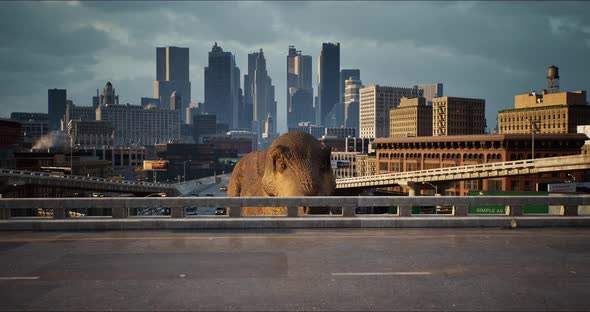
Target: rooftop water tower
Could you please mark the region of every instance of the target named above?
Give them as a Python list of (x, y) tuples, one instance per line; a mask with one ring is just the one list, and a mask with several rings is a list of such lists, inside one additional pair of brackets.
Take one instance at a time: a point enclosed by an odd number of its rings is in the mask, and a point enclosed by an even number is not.
[(547, 68), (547, 87), (548, 93), (555, 93), (559, 92), (559, 68), (553, 65)]

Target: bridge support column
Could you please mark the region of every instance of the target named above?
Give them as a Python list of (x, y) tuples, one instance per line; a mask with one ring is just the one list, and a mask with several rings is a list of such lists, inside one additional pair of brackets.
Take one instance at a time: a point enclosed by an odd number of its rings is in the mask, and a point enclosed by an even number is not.
[(565, 216), (578, 216), (578, 206), (572, 205), (564, 205), (566, 206), (561, 206), (560, 213), (560, 215)]
[(287, 207), (287, 217), (298, 217), (298, 207), (294, 206), (291, 206)]
[(342, 207), (342, 213), (343, 217), (354, 217), (356, 216), (356, 212), (355, 211), (356, 207), (352, 206), (346, 206)]
[(184, 218), (186, 215), (186, 211), (185, 207), (180, 207), (176, 208), (171, 208), (171, 217), (174, 218)]
[(509, 205), (511, 206), (506, 206), (506, 215), (513, 216), (522, 216), (523, 214), (523, 208), (522, 206), (514, 205)]
[(411, 206), (398, 206), (398, 216), (403, 217), (407, 217), (411, 216), (412, 208)]
[(54, 208), (53, 211), (53, 218), (56, 219), (64, 219), (68, 217), (69, 217), (69, 212), (67, 209), (63, 208)]
[(3, 208), (1, 209), (0, 210), (0, 220), (10, 219), (10, 215), (11, 211), (9, 208)]
[(228, 212), (229, 217), (234, 218), (242, 217), (241, 216), (241, 207), (237, 206), (231, 206), (233, 207), (229, 207), (229, 214)]
[(414, 182), (406, 181), (400, 181), (399, 184), (401, 186), (406, 190), (408, 191), (408, 196), (415, 196), (416, 194), (417, 191), (418, 193), (421, 189), (422, 185), (418, 183)]
[(116, 207), (112, 208), (112, 217), (115, 218), (127, 218), (129, 215), (129, 209), (126, 207)]
[(452, 211), (452, 215), (455, 216), (467, 216), (468, 214), (468, 206), (466, 205), (454, 205)]

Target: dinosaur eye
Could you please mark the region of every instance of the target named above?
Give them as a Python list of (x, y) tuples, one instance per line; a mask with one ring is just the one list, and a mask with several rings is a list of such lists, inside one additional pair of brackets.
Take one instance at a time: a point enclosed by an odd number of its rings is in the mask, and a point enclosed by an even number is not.
[(285, 169), (286, 171), (287, 166), (285, 162), (283, 161), (281, 161), (277, 163), (276, 170), (280, 173), (282, 173)]

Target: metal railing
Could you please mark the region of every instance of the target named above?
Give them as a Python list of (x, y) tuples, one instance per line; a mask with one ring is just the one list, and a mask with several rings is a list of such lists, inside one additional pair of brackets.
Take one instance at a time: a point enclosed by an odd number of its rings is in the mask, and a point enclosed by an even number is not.
[[(557, 195), (555, 196), (426, 196), (412, 197), (337, 196), (325, 197), (173, 197), (135, 198), (41, 198), (19, 199), (0, 199), (0, 218), (5, 219), (13, 218), (12, 211), (17, 211), (25, 209), (34, 210), (51, 211), (50, 215), (57, 219), (66, 219), (74, 211), (76, 216), (84, 216), (80, 211), (91, 209), (110, 209), (110, 217), (115, 218), (127, 218), (142, 214), (136, 211), (169, 209), (169, 217), (174, 218), (187, 218), (187, 210), (193, 211), (198, 208), (220, 207), (229, 212), (223, 217), (236, 218), (250, 218), (241, 214), (241, 208), (248, 209), (252, 207), (287, 207), (285, 217), (302, 217), (299, 207), (314, 207), (333, 208), (340, 212), (339, 216), (349, 218), (358, 218), (357, 209), (365, 207), (387, 207), (389, 212), (380, 216), (403, 217), (412, 217), (412, 207), (429, 206), (451, 207), (451, 216), (470, 216), (469, 208), (476, 206), (500, 206), (505, 207), (505, 216), (522, 216), (526, 211), (526, 206), (559, 206), (561, 210), (557, 214), (565, 216), (577, 216), (579, 206), (590, 206), (590, 195)], [(325, 217), (320, 214), (313, 217)], [(330, 218), (334, 214), (324, 216)]]
[[(476, 173), (496, 171), (511, 171), (540, 169), (544, 172), (549, 171), (559, 171), (563, 167), (575, 165), (585, 165), (585, 167), (590, 167), (590, 157), (583, 155), (551, 157), (530, 160), (522, 160), (502, 162), (486, 163), (480, 164), (446, 167), (423, 170), (401, 172), (348, 178), (336, 179), (337, 188), (343, 187), (355, 183), (376, 183), (397, 180), (407, 180), (419, 182), (434, 176), (446, 175), (463, 174), (461, 175)], [(516, 175), (522, 174), (520, 173), (513, 173)]]

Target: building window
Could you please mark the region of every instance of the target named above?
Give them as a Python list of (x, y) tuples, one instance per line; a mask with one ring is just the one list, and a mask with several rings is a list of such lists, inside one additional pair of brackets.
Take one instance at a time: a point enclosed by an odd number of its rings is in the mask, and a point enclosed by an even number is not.
[(498, 191), (502, 191), (502, 180), (488, 180), (488, 191), (493, 192)]
[(464, 187), (469, 190), (481, 190), (482, 180), (480, 179), (478, 180), (470, 180), (464, 181)]

